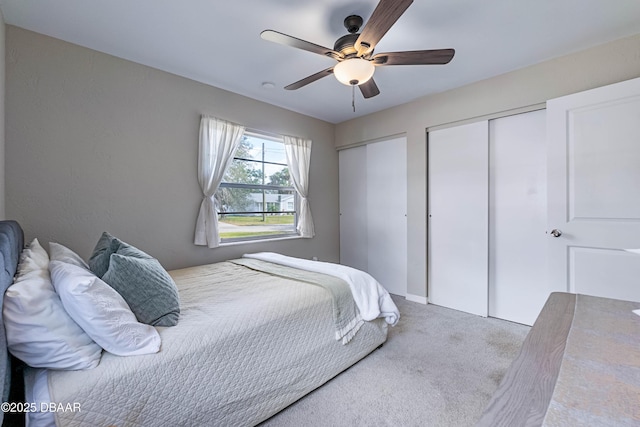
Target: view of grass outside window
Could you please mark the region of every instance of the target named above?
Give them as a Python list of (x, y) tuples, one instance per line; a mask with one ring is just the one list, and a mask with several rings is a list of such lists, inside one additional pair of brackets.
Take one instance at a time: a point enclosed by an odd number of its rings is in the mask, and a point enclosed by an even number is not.
[(226, 173), (215, 197), (218, 213), (220, 237), (222, 242), (262, 239), (287, 235), (296, 235), (296, 192), (292, 185), (286, 161), (285, 149), (282, 140), (246, 132), (236, 152), (232, 163)]

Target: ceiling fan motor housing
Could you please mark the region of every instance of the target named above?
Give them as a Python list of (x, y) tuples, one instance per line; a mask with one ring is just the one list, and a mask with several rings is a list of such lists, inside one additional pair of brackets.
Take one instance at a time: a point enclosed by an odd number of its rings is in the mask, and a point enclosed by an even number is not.
[(355, 50), (354, 45), (360, 34), (355, 33), (353, 34), (349, 34), (339, 38), (335, 43), (334, 50), (341, 53), (346, 57), (353, 55), (357, 53), (356, 48)]
[(353, 47), (360, 34), (358, 32), (363, 23), (363, 17), (356, 15), (350, 15), (345, 18), (343, 22), (345, 27), (350, 34), (341, 37), (334, 43), (334, 51), (340, 52), (346, 58), (357, 55), (357, 50)]

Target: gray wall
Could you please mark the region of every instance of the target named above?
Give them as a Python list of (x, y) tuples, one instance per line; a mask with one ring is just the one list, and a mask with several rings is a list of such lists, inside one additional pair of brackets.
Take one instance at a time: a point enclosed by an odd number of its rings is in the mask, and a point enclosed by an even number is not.
[[(339, 261), (338, 158), (334, 145), (334, 125), (183, 78), (19, 28), (6, 25), (7, 60), (6, 127), (6, 214), (22, 223), (28, 239), (38, 237), (41, 242), (56, 241), (69, 246), (83, 256), (88, 256), (102, 231), (106, 230), (155, 256), (169, 269), (229, 259), (247, 252), (270, 250), (308, 258), (315, 256), (330, 261)], [(202, 196), (197, 180), (197, 155), (199, 120), (203, 113), (240, 123), (252, 129), (313, 139), (309, 197), (316, 230), (316, 238), (230, 246), (213, 249), (193, 245), (195, 223)]]
[(633, 78), (640, 76), (640, 34), (570, 55), (545, 62), (453, 90), (427, 97), (387, 110), (338, 124), (336, 128), (336, 147), (343, 147), (402, 133), (407, 134), (408, 188), (408, 250), (409, 258), (408, 293), (418, 296), (426, 296), (427, 252), (426, 183), (426, 128), (541, 103), (553, 98)]
[[(330, 124), (179, 77), (7, 25), (6, 32), (6, 158), (6, 179), (6, 216), (22, 221), (29, 238), (36, 236), (43, 241), (59, 240), (86, 256), (102, 230), (108, 230), (155, 255), (169, 268), (219, 261), (251, 251), (272, 250), (308, 258), (314, 256), (331, 261), (339, 260), (338, 171), (334, 141), (337, 148), (405, 133), (408, 139), (408, 212), (409, 294), (426, 297), (426, 128), (539, 103), (556, 97), (640, 76), (640, 35), (620, 40), (386, 110), (334, 126)], [(201, 197), (196, 175), (198, 121), (201, 113), (211, 114), (269, 132), (292, 134), (313, 139), (310, 196), (317, 233), (315, 239), (241, 245), (210, 250), (192, 245), (194, 225)]]

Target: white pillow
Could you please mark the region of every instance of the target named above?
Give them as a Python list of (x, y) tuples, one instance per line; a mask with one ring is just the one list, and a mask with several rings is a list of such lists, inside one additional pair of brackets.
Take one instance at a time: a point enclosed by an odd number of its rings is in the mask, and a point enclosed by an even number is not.
[(46, 269), (48, 268), (49, 258), (48, 254), (40, 244), (37, 238), (36, 238), (21, 252), (17, 275), (15, 281), (19, 281), (30, 272)]
[(70, 249), (60, 244), (54, 242), (50, 242), (49, 245), (50, 261), (60, 261), (81, 267), (87, 270), (90, 270), (88, 264), (78, 255)]
[(32, 367), (39, 367), (66, 370), (92, 369), (99, 364), (102, 350), (67, 314), (51, 283), (48, 269), (31, 272), (9, 287), (5, 293), (3, 311), (8, 347), (11, 353)]
[(57, 261), (51, 261), (49, 266), (53, 284), (67, 312), (84, 330), (95, 342), (107, 351), (116, 355), (125, 356), (155, 353), (160, 349), (161, 339), (156, 329), (152, 326), (139, 323), (127, 304), (120, 294), (91, 272), (75, 265)]

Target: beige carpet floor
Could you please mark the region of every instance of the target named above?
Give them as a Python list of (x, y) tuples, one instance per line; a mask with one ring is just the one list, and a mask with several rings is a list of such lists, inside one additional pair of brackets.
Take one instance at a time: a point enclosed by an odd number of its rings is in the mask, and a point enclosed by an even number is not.
[(387, 342), (379, 349), (321, 387), (261, 424), (262, 427), (338, 426), (473, 426), (480, 416), (511, 362), (517, 355), (530, 327), (497, 319), (481, 317), (433, 305), (424, 305), (407, 301), (403, 298), (394, 297), (402, 318), (396, 327), (390, 328)]

